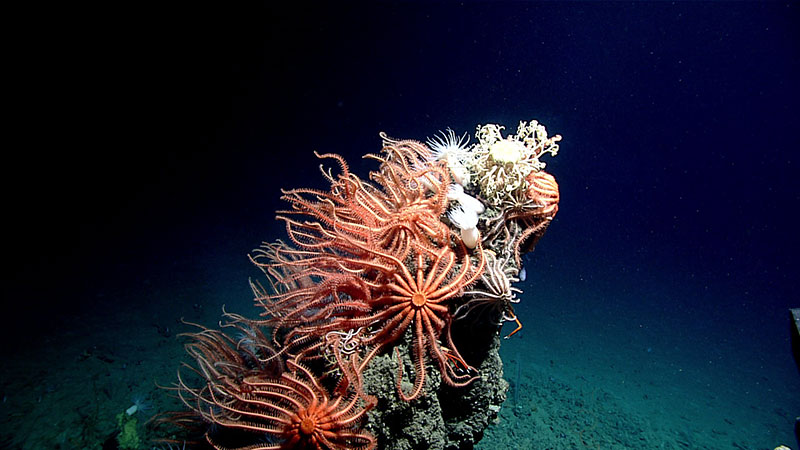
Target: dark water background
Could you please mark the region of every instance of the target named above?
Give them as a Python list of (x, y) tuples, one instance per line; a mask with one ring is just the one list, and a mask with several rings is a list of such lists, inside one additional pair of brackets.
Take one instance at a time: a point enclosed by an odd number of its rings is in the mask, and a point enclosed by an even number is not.
[[(359, 156), (380, 150), (379, 130), (399, 138), (424, 139), (447, 127), (472, 134), (477, 124), (499, 123), (514, 131), (519, 120), (537, 119), (563, 138), (560, 155), (545, 161), (561, 186), (560, 212), (527, 264), (526, 298), (519, 311), (529, 329), (555, 322), (572, 337), (597, 343), (597, 353), (628, 355), (640, 351), (652, 358), (690, 358), (706, 385), (729, 385), (732, 391), (760, 393), (750, 402), (782, 417), (759, 444), (764, 447), (790, 442), (792, 418), (800, 413), (800, 383), (790, 355), (788, 307), (799, 307), (800, 133), (800, 6), (794, 2), (712, 3), (393, 3), (296, 7), (209, 5), (139, 6), (51, 11), (20, 39), (15, 67), (22, 76), (10, 86), (20, 98), (12, 126), (24, 139), (8, 147), (4, 171), (7, 252), (3, 292), (7, 321), (3, 336), (19, 354), (32, 353), (83, 314), (115, 314), (114, 291), (141, 292), (141, 307), (178, 317), (199, 306), (194, 298), (171, 299), (157, 294), (174, 286), (215, 286), (225, 298), (203, 305), (212, 310), (233, 299), (243, 311), (251, 301), (245, 278), (255, 275), (244, 256), (261, 242), (282, 236), (274, 217), (281, 188), (323, 185), (312, 150), (341, 153), (362, 176), (375, 166)], [(545, 346), (530, 334), (526, 346)]]

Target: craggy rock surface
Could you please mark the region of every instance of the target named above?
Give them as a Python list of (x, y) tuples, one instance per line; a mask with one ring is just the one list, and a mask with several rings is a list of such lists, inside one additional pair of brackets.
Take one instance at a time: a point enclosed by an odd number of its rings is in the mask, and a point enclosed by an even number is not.
[[(375, 357), (364, 373), (364, 387), (367, 393), (378, 397), (378, 404), (369, 414), (367, 429), (379, 438), (378, 448), (390, 450), (443, 449), (471, 449), (483, 436), (484, 430), (495, 420), (506, 395), (509, 385), (503, 378), (503, 367), (499, 352), (500, 341), (496, 327), (479, 327), (467, 320), (454, 326), (454, 340), (463, 357), (480, 372), (480, 378), (465, 387), (455, 388), (443, 384), (437, 368), (428, 363), (423, 397), (407, 403), (398, 397), (396, 387), (398, 363), (394, 351)], [(398, 346), (404, 365), (403, 389), (406, 393), (411, 390), (414, 374), (410, 351), (412, 347), (407, 342)], [(404, 340), (408, 341), (411, 336), (408, 332)]]

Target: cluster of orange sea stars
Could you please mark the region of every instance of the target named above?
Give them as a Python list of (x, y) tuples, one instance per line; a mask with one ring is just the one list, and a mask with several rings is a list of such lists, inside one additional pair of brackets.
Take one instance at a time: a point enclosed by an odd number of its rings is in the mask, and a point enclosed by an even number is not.
[[(481, 247), (469, 252), (460, 239), (441, 219), (447, 209), (447, 193), (450, 183), (449, 171), (443, 162), (430, 161), (430, 150), (422, 142), (386, 140), (382, 155), (371, 157), (380, 161), (380, 170), (371, 174), (374, 184), (362, 180), (350, 172), (344, 160), (337, 155), (318, 155), (336, 160), (341, 171), (337, 176), (323, 171), (331, 184), (329, 192), (298, 189), (284, 192), (284, 197), (293, 207), (277, 216), (285, 221), (291, 244), (266, 244), (254, 257), (255, 263), (264, 269), (273, 284), (270, 292), (256, 286), (257, 299), (281, 347), (303, 359), (323, 357), (325, 351), (333, 352), (334, 359), (350, 358), (359, 362), (342, 371), (356, 386), (361, 373), (374, 355), (400, 339), (408, 329), (413, 330), (413, 350), (416, 378), (412, 391), (407, 394), (401, 389), (402, 367), (398, 372), (397, 389), (402, 399), (409, 401), (422, 395), (426, 373), (425, 362), (428, 356), (436, 362), (446, 383), (453, 386), (462, 386), (475, 379), (475, 371), (460, 356), (450, 336), (451, 322), (450, 303), (480, 277), (485, 265)], [(347, 354), (328, 345), (330, 333), (368, 329), (358, 340), (360, 348), (349, 350)]]
[[(445, 221), (451, 177), (446, 161), (436, 161), (429, 147), (419, 142), (393, 140), (385, 137), (382, 154), (366, 156), (381, 163), (368, 182), (351, 173), (343, 158), (332, 153), (316, 156), (337, 163), (338, 173), (320, 167), (331, 188), (327, 190), (297, 189), (282, 191), (291, 208), (277, 214), (285, 222), (289, 241), (263, 244), (250, 258), (267, 275), (268, 287), (251, 282), (263, 319), (252, 320), (226, 312), (227, 326), (240, 330), (239, 338), (201, 327), (186, 348), (197, 364), (190, 368), (204, 383), (198, 388), (180, 378), (175, 390), (192, 412), (172, 414), (164, 420), (182, 426), (195, 427), (198, 419), (216, 425), (201, 434), (216, 449), (339, 448), (372, 449), (377, 440), (361, 428), (366, 414), (378, 401), (366, 393), (361, 377), (373, 358), (409, 336), (415, 377), (410, 389), (403, 387), (403, 364), (398, 352), (397, 392), (400, 398), (409, 402), (423, 395), (429, 359), (435, 363), (445, 384), (459, 388), (478, 378), (477, 371), (462, 358), (451, 337), (451, 324), (479, 304), (492, 303), (502, 320), (517, 320), (510, 303), (514, 302), (513, 274), (479, 243), (471, 251)], [(519, 260), (519, 247), (530, 237), (537, 241), (557, 210), (558, 189), (551, 177), (542, 171), (529, 181), (528, 202), (505, 212), (485, 239), (491, 242), (503, 240), (508, 254)], [(253, 441), (231, 445), (216, 438), (219, 429), (252, 432)], [(479, 281), (486, 290), (467, 290)], [(264, 444), (263, 435), (272, 437)], [(472, 300), (459, 300), (467, 294)]]

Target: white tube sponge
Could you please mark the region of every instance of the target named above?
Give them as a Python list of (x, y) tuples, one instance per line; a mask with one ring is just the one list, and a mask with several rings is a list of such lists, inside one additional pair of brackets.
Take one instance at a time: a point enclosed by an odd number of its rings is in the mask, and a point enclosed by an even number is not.
[(474, 210), (467, 208), (466, 209), (463, 204), (456, 208), (452, 209), (449, 213), (448, 216), (452, 223), (461, 230), (461, 238), (466, 247), (472, 249), (476, 247), (480, 240), (480, 233), (477, 227), (478, 221), (478, 213)]
[(477, 199), (465, 193), (462, 185), (458, 184), (451, 184), (448, 193), (448, 200), (457, 202), (467, 210), (471, 210), (476, 212), (476, 214), (480, 214), (484, 212), (485, 208), (483, 204)]

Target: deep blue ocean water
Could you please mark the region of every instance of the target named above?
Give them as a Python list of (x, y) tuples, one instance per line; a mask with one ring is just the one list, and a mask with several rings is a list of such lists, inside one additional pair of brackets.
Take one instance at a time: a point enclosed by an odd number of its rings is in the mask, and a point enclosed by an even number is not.
[[(283, 229), (274, 219), (281, 188), (325, 186), (312, 151), (341, 153), (362, 177), (375, 166), (360, 155), (380, 151), (380, 130), (394, 137), (423, 140), (448, 127), (473, 134), (477, 124), (498, 123), (513, 131), (520, 120), (536, 119), (563, 138), (558, 156), (544, 160), (562, 189), (559, 214), (525, 264), (528, 275), (518, 312), (526, 327), (502, 349), (512, 377), (521, 363), (523, 376), (570, 385), (592, 403), (601, 391), (611, 407), (663, 433), (663, 448), (799, 448), (792, 426), (800, 411), (800, 376), (791, 355), (789, 307), (799, 307), (800, 132), (800, 5), (794, 2), (614, 3), (583, 2), (379, 3), (297, 7), (208, 5), (115, 7), (97, 20), (84, 11), (52, 12), (20, 51), (18, 121), (26, 143), (5, 164), (8, 225), (4, 295), (7, 315), (5, 360), (18, 365), (2, 377), (8, 421), (20, 420), (14, 399), (20, 377), (33, 377), (29, 391), (37, 405), (64, 386), (38, 380), (63, 363), (42, 361), (44, 355), (63, 355), (72, 362), (98, 341), (115, 348), (114, 327), (119, 331), (119, 345), (144, 354), (158, 351), (129, 342), (183, 316), (215, 317), (222, 304), (251, 309), (247, 278), (256, 275), (245, 256), (262, 241), (282, 237)], [(2, 436), (10, 447), (39, 448), (29, 435), (56, 431), (34, 425)], [(536, 422), (516, 405), (481, 445), (496, 449), (509, 420)], [(582, 442), (585, 448), (611, 448), (607, 435)], [(511, 380), (513, 389), (529, 387), (524, 401), (536, 402), (534, 385)], [(68, 336), (83, 340), (76, 351)]]

